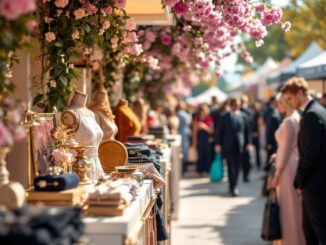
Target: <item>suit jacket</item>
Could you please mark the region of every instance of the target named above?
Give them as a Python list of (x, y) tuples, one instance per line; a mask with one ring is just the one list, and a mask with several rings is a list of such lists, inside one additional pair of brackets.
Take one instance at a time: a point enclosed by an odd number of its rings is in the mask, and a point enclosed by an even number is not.
[(248, 123), (243, 113), (239, 112), (237, 115), (236, 123), (233, 119), (230, 112), (226, 111), (221, 114), (221, 116), (218, 127), (217, 132), (215, 136), (215, 144), (222, 146), (222, 154), (237, 153), (243, 153), (245, 149), (245, 146), (249, 144), (249, 130)]
[(275, 153), (277, 149), (277, 143), (275, 137), (275, 133), (276, 131), (279, 127), (282, 120), (280, 113), (275, 109), (274, 108), (267, 120), (266, 127), (266, 141), (267, 149), (270, 151)]
[(294, 185), (297, 188), (308, 190), (320, 193), (326, 193), (326, 110), (315, 101), (311, 101), (307, 106), (302, 116), (300, 123), (300, 127), (298, 140), (299, 154), (299, 164), (296, 175)]

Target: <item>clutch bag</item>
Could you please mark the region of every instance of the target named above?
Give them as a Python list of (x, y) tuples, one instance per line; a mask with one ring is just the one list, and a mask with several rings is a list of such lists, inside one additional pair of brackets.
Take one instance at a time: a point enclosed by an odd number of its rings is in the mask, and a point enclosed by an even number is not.
[(34, 190), (37, 191), (44, 191), (53, 192), (66, 190), (71, 189), (77, 187), (79, 183), (79, 179), (78, 175), (71, 173), (72, 174), (54, 175), (49, 175), (39, 176), (34, 179)]

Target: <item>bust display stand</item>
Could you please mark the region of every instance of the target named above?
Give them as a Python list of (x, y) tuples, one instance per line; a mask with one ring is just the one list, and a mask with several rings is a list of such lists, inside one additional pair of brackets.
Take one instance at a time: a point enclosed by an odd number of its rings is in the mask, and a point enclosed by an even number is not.
[(88, 175), (92, 180), (96, 180), (105, 176), (98, 156), (98, 148), (101, 141), (103, 137), (103, 133), (100, 127), (96, 122), (94, 113), (86, 107), (87, 95), (76, 90), (69, 105), (63, 113), (62, 112), (61, 120), (64, 125), (71, 128), (75, 131), (74, 137), (76, 141), (80, 144), (84, 146), (92, 146), (92, 148), (88, 149), (85, 153), (91, 163)]
[(110, 105), (109, 98), (107, 92), (104, 88), (101, 88), (96, 91), (95, 90), (95, 95), (93, 100), (89, 106), (89, 110), (90, 108), (94, 113), (95, 114), (97, 123), (98, 123), (102, 130), (104, 135), (102, 141), (103, 142), (114, 139), (118, 131), (118, 127), (115, 123), (114, 118), (115, 118), (111, 110)]

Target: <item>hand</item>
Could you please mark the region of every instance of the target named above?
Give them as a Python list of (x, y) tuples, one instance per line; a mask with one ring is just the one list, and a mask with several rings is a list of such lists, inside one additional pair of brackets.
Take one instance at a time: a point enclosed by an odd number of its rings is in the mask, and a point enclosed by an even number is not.
[(296, 190), (297, 194), (301, 195), (303, 191), (302, 189), (298, 188)]
[(270, 187), (271, 188), (276, 188), (279, 184), (279, 177), (280, 179), (279, 175), (278, 175), (274, 176), (275, 177), (271, 180)]
[(220, 145), (216, 145), (215, 147), (215, 151), (216, 153), (220, 153), (222, 150)]
[(275, 161), (276, 159), (276, 153), (272, 154), (274, 155), (271, 155), (270, 159), (271, 161)]
[(207, 125), (205, 123), (201, 122), (198, 123), (198, 128), (201, 129), (206, 129), (207, 127)]
[(248, 143), (245, 147), (245, 151), (247, 151), (247, 152), (251, 150), (251, 145), (249, 144)]

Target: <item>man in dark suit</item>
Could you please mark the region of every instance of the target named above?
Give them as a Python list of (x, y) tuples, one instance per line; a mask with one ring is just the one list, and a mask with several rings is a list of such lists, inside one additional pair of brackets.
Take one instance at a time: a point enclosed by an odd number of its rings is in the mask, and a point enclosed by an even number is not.
[(270, 101), (270, 106), (268, 114), (265, 118), (266, 122), (265, 128), (266, 146), (265, 146), (267, 153), (267, 163), (268, 163), (271, 156), (275, 153), (276, 153), (277, 147), (277, 143), (275, 137), (275, 133), (276, 131), (279, 127), (282, 120), (281, 114), (279, 112), (276, 107), (276, 99), (275, 101), (273, 97)]
[[(248, 124), (249, 134), (249, 142), (252, 142), (252, 136), (254, 125), (254, 112), (253, 110), (249, 108), (249, 100), (248, 96), (242, 94), (241, 99), (241, 106), (240, 110), (243, 114), (246, 120), (247, 126)], [(251, 167), (250, 154), (249, 149), (248, 151), (244, 151), (242, 155), (242, 160), (243, 178), (244, 182), (249, 182), (249, 176)]]
[(290, 105), (299, 110), (302, 116), (300, 123), (300, 128), (298, 140), (299, 154), (299, 164), (296, 175), (294, 185), (298, 193), (302, 193), (303, 209), (303, 227), (307, 244), (308, 245), (326, 244), (326, 111), (323, 107), (308, 96), (308, 83), (302, 78), (294, 77), (286, 82), (281, 91), (285, 99)]
[(247, 122), (243, 114), (239, 111), (240, 103), (239, 98), (231, 98), (229, 101), (230, 111), (226, 111), (222, 113), (219, 123), (217, 132), (215, 140), (215, 152), (221, 152), (226, 159), (227, 163), (228, 169), (229, 191), (231, 196), (237, 196), (238, 194), (237, 184), (238, 180), (239, 165), (241, 160), (241, 155), (245, 152), (243, 151), (248, 151), (249, 145), (249, 131), (248, 127)]

